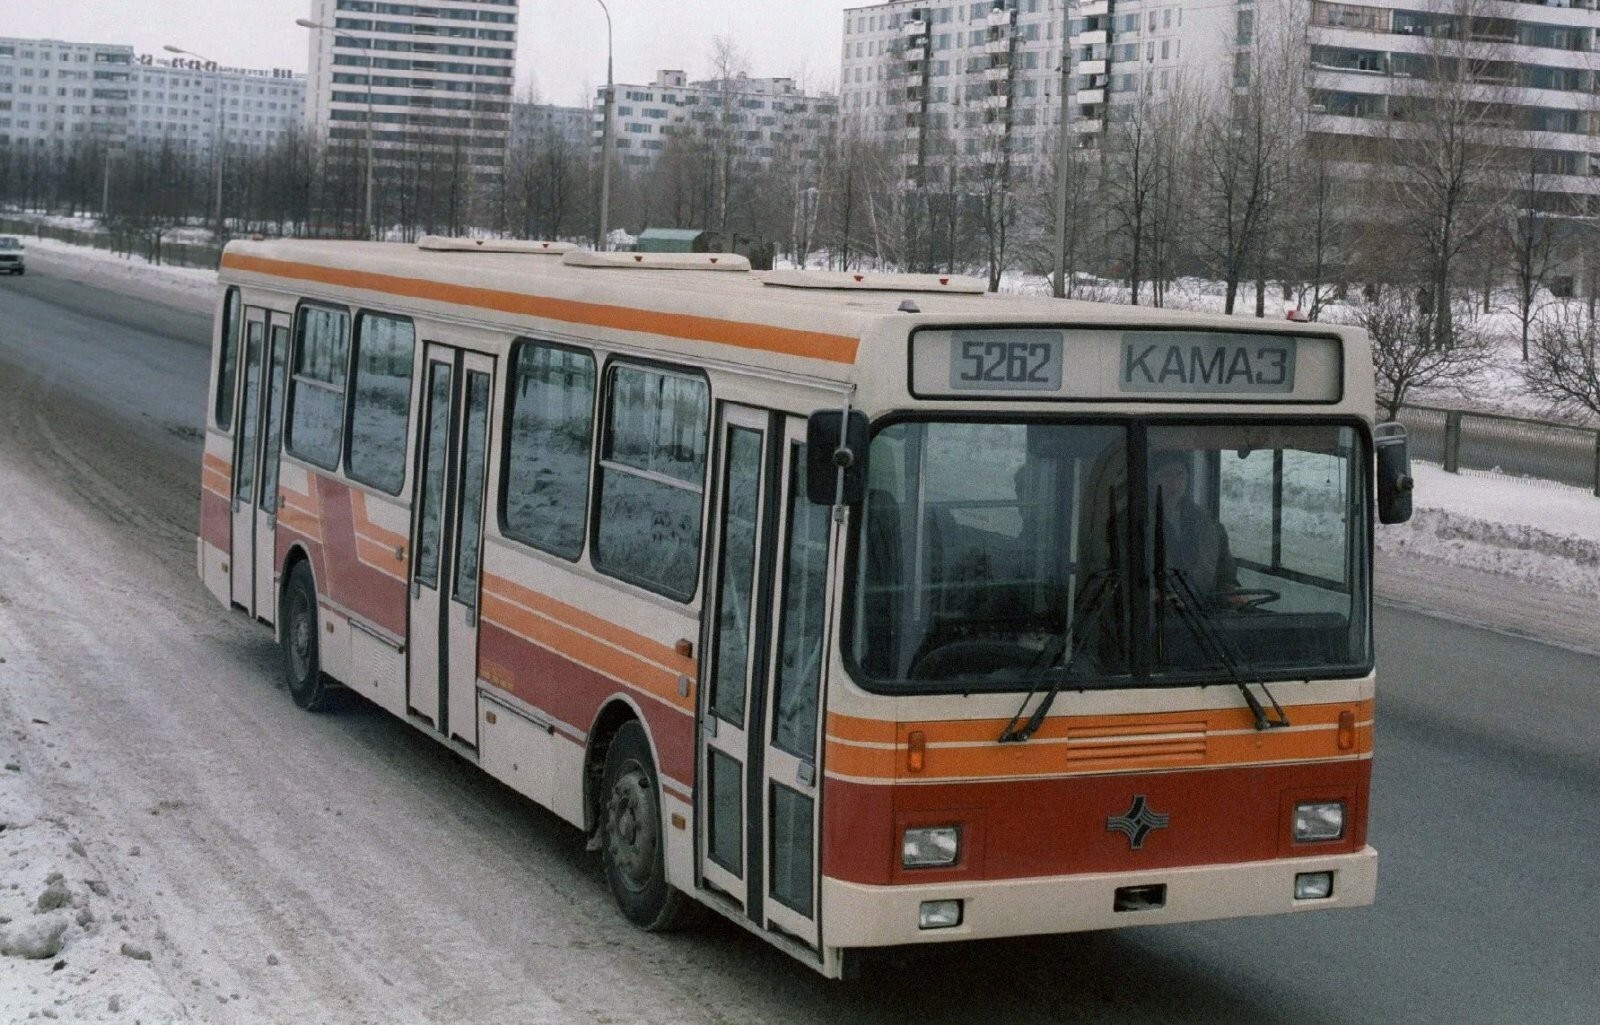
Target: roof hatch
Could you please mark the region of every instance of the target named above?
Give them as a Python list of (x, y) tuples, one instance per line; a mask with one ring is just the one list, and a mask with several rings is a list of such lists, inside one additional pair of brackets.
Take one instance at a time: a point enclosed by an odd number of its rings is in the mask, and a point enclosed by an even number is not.
[(483, 239), (427, 235), (418, 240), (417, 245), (420, 250), (443, 252), (477, 252), (514, 253), (540, 255), (561, 255), (578, 249), (576, 245), (564, 242), (504, 239)]
[(980, 278), (954, 275), (869, 273), (780, 270), (767, 273), (763, 280), (764, 284), (777, 287), (846, 290), (909, 292), (939, 292), (973, 294), (983, 293), (987, 290), (986, 283)]
[(563, 265), (594, 268), (719, 271), (749, 272), (750, 268), (749, 260), (741, 255), (725, 253), (667, 253), (597, 252), (580, 250), (569, 253), (563, 257)]

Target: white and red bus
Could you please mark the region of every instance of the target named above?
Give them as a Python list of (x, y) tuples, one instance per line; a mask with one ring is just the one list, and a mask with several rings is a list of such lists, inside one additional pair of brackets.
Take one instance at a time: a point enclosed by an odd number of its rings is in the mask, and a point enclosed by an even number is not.
[(990, 295), (966, 278), (751, 271), (738, 256), (567, 253), (561, 245), (233, 242), (224, 253), (204, 456), (198, 571), (219, 600), (275, 628), (292, 699), (316, 711), (343, 687), (405, 720), (592, 836), (621, 911), (639, 926), (664, 929), (696, 902), (717, 910), (831, 976), (847, 975), (864, 948), (1360, 906), (1374, 899), (1377, 855), (1367, 842), (1374, 689), (1371, 612), (1372, 523), (1409, 515), (1402, 442), (1374, 436), (1371, 358), (1365, 336), (1351, 329)]

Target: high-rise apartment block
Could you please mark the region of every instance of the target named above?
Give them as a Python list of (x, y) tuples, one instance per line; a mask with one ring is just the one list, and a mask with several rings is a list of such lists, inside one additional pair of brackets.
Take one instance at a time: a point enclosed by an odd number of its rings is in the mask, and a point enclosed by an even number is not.
[(1014, 167), (1033, 165), (1051, 158), (1046, 146), (1059, 116), (1059, 63), (1067, 17), (1064, 0), (983, 0), (956, 2), (925, 0), (893, 0), (887, 3), (845, 10), (840, 95), (842, 113), (849, 129), (861, 137), (895, 149), (909, 178), (924, 182), (944, 175), (963, 161), (993, 159), (996, 153), (1005, 153)]
[(960, 160), (1004, 148), (1014, 168), (1047, 164), (1062, 112), (1057, 99), (1064, 36), (1072, 78), (1066, 122), (1074, 146), (1098, 149), (1108, 144), (1108, 129), (1139, 97), (1155, 98), (1182, 87), (1225, 91), (1246, 81), (1269, 31), (1275, 45), (1293, 45), (1301, 56), (1312, 139), (1366, 163), (1383, 162), (1383, 146), (1361, 143), (1405, 134), (1398, 126), (1424, 106), (1434, 68), (1469, 68), (1477, 99), (1493, 111), (1479, 120), (1498, 131), (1497, 142), (1534, 160), (1551, 209), (1600, 215), (1600, 103), (1600, 0), (1393, 0), (1368, 5), (1298, 0), (893, 0), (844, 11), (841, 102), (848, 125), (864, 138), (895, 149), (911, 180), (925, 180)]
[(328, 140), (364, 145), (369, 127), (380, 163), (386, 150), (444, 149), (461, 151), (479, 181), (492, 181), (502, 172), (510, 130), (519, 0), (438, 0), (407, 3), (375, 2), (371, 0), (313, 0), (311, 19), (325, 28), (311, 30), (309, 83), (306, 106), (309, 119)]
[[(802, 165), (820, 160), (821, 146), (837, 122), (838, 102), (833, 96), (805, 94), (791, 78), (738, 78), (690, 82), (681, 70), (662, 70), (651, 85), (616, 85), (614, 124), (617, 153), (622, 167), (639, 169), (652, 166), (663, 153), (673, 135), (692, 132), (725, 140), (733, 149), (736, 163), (743, 169), (766, 168), (781, 160)], [(597, 157), (601, 146), (605, 107), (603, 87), (596, 92), (592, 142)]]
[(305, 77), (284, 69), (237, 69), (191, 59), (168, 60), (135, 53), (131, 46), (0, 37), (0, 145), (64, 150), (87, 141), (119, 147), (125, 144), (170, 144), (189, 152), (209, 156), (219, 137), (227, 146), (260, 149), (275, 143), (303, 124)]

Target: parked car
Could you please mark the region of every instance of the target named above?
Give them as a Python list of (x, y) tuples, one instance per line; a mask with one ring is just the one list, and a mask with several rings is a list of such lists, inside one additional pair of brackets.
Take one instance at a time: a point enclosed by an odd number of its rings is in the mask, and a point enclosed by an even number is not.
[(12, 235), (0, 235), (0, 272), (20, 275), (25, 273), (25, 248), (20, 238)]

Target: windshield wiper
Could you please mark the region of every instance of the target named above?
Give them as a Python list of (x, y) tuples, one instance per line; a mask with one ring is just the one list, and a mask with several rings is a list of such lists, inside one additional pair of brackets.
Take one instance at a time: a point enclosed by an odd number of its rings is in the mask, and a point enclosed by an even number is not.
[[(1204, 656), (1220, 663), (1243, 695), (1258, 731), (1287, 727), (1290, 723), (1284, 710), (1261, 679), (1248, 679), (1245, 673), (1248, 660), (1202, 610), (1202, 600), (1192, 583), (1181, 570), (1167, 568), (1164, 522), (1164, 503), (1159, 487), (1156, 494), (1154, 533), (1155, 576), (1163, 584), (1157, 598), (1157, 656), (1164, 661), (1164, 614), (1170, 596), (1181, 620), (1200, 645)], [(1275, 717), (1269, 719), (1261, 702), (1249, 688), (1252, 682), (1259, 686), (1272, 705)]]
[[(1166, 578), (1176, 585), (1174, 589), (1175, 605), (1181, 619), (1201, 646), (1205, 656), (1220, 663), (1243, 695), (1254, 719), (1255, 728), (1259, 731), (1290, 726), (1285, 711), (1272, 694), (1264, 681), (1254, 674), (1246, 676), (1248, 661), (1232, 642), (1200, 609), (1200, 595), (1180, 569), (1167, 570)], [(1274, 716), (1269, 719), (1261, 702), (1250, 689), (1252, 682), (1260, 688), (1272, 705)]]
[(1021, 705), (998, 737), (1000, 743), (1026, 742), (1040, 728), (1076, 659), (1086, 644), (1090, 631), (1085, 624), (1096, 620), (1108, 597), (1114, 590), (1115, 573), (1108, 569), (1090, 574), (1074, 602), (1071, 611), (1071, 624), (1060, 647), (1045, 645), (1026, 673), (1030, 678), (1053, 668), (1057, 658), (1061, 658), (1060, 666), (1041, 700), (1026, 722), (1019, 727), (1018, 723), (1039, 688), (1030, 688)]

